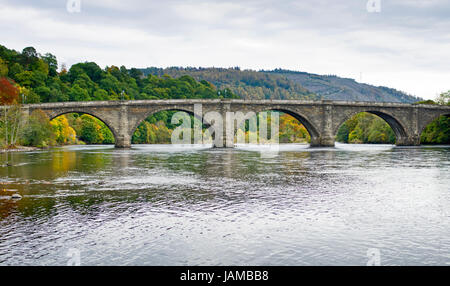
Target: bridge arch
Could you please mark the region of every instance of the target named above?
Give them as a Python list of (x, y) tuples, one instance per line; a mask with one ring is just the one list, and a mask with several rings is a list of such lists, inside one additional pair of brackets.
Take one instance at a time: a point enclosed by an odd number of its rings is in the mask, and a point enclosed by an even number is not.
[(311, 138), (311, 145), (316, 145), (320, 137), (320, 132), (319, 134), (318, 130), (310, 120), (306, 119), (306, 117), (301, 115), (297, 112), (294, 112), (286, 109), (280, 108), (274, 108), (276, 109), (271, 109), (271, 110), (285, 113), (291, 116), (300, 122), (305, 127), (309, 134)]
[(319, 131), (320, 130), (316, 124), (302, 112), (301, 112), (287, 108), (284, 106), (266, 106), (268, 107), (263, 107), (255, 109), (254, 112), (257, 114), (261, 112), (268, 111), (274, 111), (281, 112), (287, 114), (291, 116), (300, 122), (305, 127), (309, 134), (311, 138), (311, 146), (320, 145), (320, 137), (321, 135)]
[(422, 135), (426, 128), (432, 123), (436, 120), (440, 118), (442, 116), (446, 116), (444, 117), (450, 118), (450, 112), (446, 111), (448, 112), (443, 112), (429, 116), (425, 119), (421, 121), (418, 132), (419, 138), (422, 138)]
[(138, 128), (145, 120), (151, 116), (163, 111), (174, 111), (185, 112), (190, 115), (192, 115), (197, 118), (202, 122), (203, 122), (203, 118), (199, 118), (198, 116), (194, 114), (194, 109), (190, 107), (181, 107), (163, 106), (165, 107), (161, 107), (154, 109), (150, 110), (141, 114), (137, 119), (130, 127), (129, 132), (130, 138), (131, 138)]
[(339, 129), (343, 124), (354, 116), (358, 114), (366, 112), (367, 113), (375, 115), (381, 118), (390, 126), (394, 133), (396, 138), (396, 145), (406, 145), (409, 137), (407, 130), (403, 124), (394, 116), (384, 111), (375, 110), (369, 109), (360, 109), (362, 110), (353, 111), (342, 116), (337, 120), (333, 130), (333, 136), (337, 136)]
[(82, 114), (86, 114), (91, 116), (99, 120), (106, 125), (111, 132), (114, 137), (116, 143), (118, 139), (118, 130), (115, 128), (113, 123), (106, 119), (102, 117), (104, 116), (99, 115), (94, 112), (90, 111), (82, 110), (73, 109), (75, 110), (68, 110), (53, 112), (45, 112), (48, 114), (49, 118), (50, 121), (57, 118), (58, 117), (63, 115), (75, 113)]
[[(250, 125), (245, 124), (252, 122), (257, 123), (260, 131), (261, 129), (261, 122), (259, 122), (259, 115), (266, 112), (268, 113), (272, 112), (281, 113), (284, 115), (287, 115), (291, 118), (297, 121), (295, 124), (301, 124), (306, 130), (308, 134), (311, 138), (317, 137), (317, 131), (314, 126), (301, 116), (294, 112), (281, 109), (263, 109), (255, 111), (251, 110), (241, 111), (235, 111), (235, 116), (231, 117), (227, 116), (227, 120), (232, 120), (234, 121), (233, 125), (235, 140), (238, 135), (240, 129), (245, 128), (241, 131), (245, 132), (250, 131)], [(281, 128), (283, 121), (280, 113), (279, 127)], [(279, 129), (280, 134), (284, 130)], [(271, 115), (268, 115), (267, 118), (271, 118)], [(296, 139), (303, 138), (307, 138), (305, 137), (299, 137)], [(231, 136), (228, 133), (227, 136)], [(273, 133), (269, 136), (274, 135)], [(245, 143), (250, 143), (249, 141)]]

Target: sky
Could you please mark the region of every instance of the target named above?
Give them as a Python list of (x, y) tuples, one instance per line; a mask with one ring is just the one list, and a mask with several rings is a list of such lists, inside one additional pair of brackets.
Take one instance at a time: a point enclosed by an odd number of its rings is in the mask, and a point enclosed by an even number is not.
[(370, 84), (392, 87), (426, 99), (432, 99), (442, 92), (450, 90), (450, 0), (237, 0), (223, 1), (205, 0), (0, 0), (0, 44), (18, 51), (33, 45), (42, 55), (48, 52), (57, 56), (59, 63), (65, 63), (68, 67), (77, 62), (93, 61), (103, 67), (111, 65), (142, 68), (154, 66), (159, 67), (180, 66), (203, 67), (239, 67), (253, 70), (281, 68), (320, 74), (332, 74)]

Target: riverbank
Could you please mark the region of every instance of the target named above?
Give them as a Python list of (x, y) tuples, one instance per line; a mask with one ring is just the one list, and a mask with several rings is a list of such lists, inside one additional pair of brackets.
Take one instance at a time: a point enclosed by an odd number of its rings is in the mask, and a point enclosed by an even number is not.
[(42, 150), (42, 148), (33, 147), (17, 146), (18, 147), (7, 149), (0, 149), (0, 153), (4, 153), (21, 152), (26, 152), (38, 150)]

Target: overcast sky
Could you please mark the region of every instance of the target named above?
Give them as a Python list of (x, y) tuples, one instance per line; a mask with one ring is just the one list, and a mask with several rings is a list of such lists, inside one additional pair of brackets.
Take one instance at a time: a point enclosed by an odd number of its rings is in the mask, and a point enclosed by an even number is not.
[(21, 51), (24, 47), (33, 46), (41, 53), (49, 52), (57, 56), (60, 64), (65, 63), (69, 66), (77, 62), (94, 61), (103, 67), (113, 65), (131, 67), (167, 66), (240, 67), (246, 69), (267, 69), (282, 68), (321, 74), (333, 74), (376, 85), (390, 86), (427, 99), (450, 89), (450, 0), (381, 0), (381, 12), (369, 13), (367, 9), (367, 0), (240, 0), (233, 1), (193, 0), (174, 1), (170, 0), (81, 0), (81, 13), (70, 13), (66, 8), (67, 0), (0, 0), (0, 44)]

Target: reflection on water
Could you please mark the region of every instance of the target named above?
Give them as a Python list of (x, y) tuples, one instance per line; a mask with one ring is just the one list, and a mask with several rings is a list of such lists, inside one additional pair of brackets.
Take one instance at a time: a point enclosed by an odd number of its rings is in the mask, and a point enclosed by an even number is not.
[[(450, 147), (400, 148), (388, 145), (339, 145), (335, 148), (316, 149), (301, 145), (280, 145), (279, 156), (264, 159), (258, 146), (242, 146), (236, 149), (211, 149), (207, 146), (142, 145), (128, 150), (117, 150), (109, 146), (74, 146), (27, 153), (1, 154), (0, 174), (0, 265), (66, 265), (67, 251), (71, 248), (80, 249), (82, 265), (361, 265), (366, 265), (368, 248), (379, 248), (383, 265), (445, 265), (450, 263)], [(14, 189), (24, 197), (20, 200), (11, 200), (11, 193), (1, 189)]]

